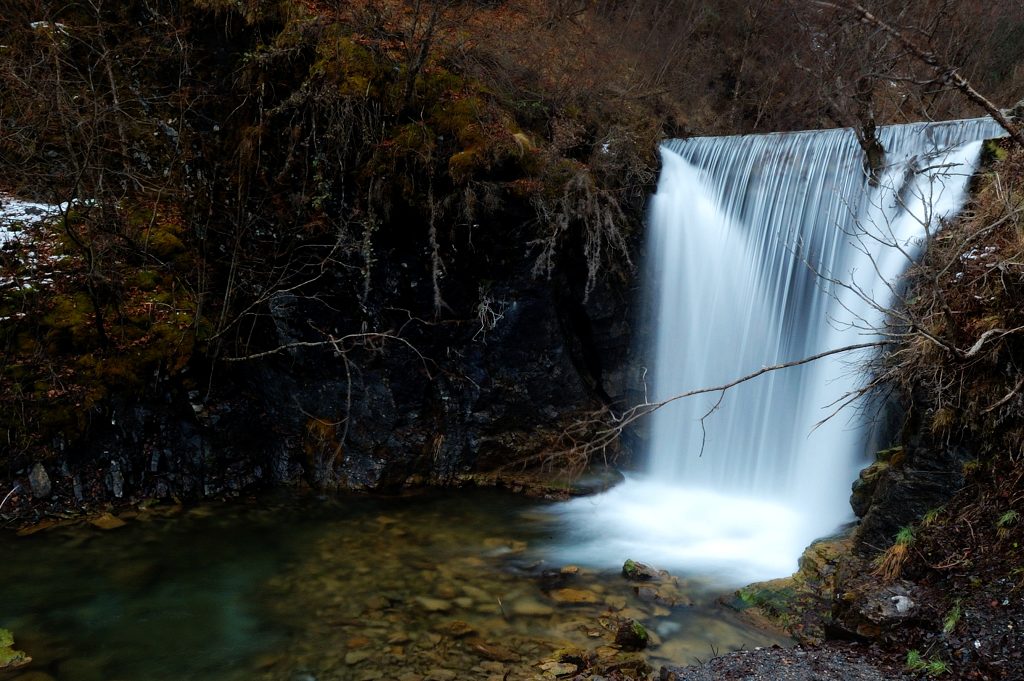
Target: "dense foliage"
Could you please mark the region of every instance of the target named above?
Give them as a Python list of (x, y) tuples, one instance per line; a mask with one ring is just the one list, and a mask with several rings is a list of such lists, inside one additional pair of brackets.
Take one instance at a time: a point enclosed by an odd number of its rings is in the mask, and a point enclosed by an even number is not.
[[(492, 290), (527, 252), (537, 277), (570, 270), (584, 299), (602, 277), (631, 277), (644, 198), (655, 180), (657, 141), (667, 135), (727, 133), (847, 125), (971, 114), (970, 106), (927, 66), (910, 59), (892, 40), (833, 9), (802, 3), (645, 0), (600, 2), (361, 0), (342, 2), (285, 0), (138, 2), (13, 2), (0, 20), (1, 159), (5, 190), (66, 206), (55, 226), (4, 253), (4, 267), (23, 283), (42, 272), (50, 283), (7, 286), (0, 301), (0, 342), (6, 459), (17, 466), (82, 437), (113, 396), (153, 393), (171, 384), (179, 391), (209, 391), (219, 359), (272, 350), (277, 342), (267, 310), (278, 293), (314, 297), (326, 279), (334, 292), (324, 303), (349, 325), (322, 331), (321, 341), (391, 332), (410, 319), (487, 321), (500, 313)], [(1008, 0), (977, 11), (961, 3), (882, 1), (871, 4), (998, 98), (1020, 93), (1023, 19)], [(410, 274), (400, 283), (382, 263), (401, 264)]]

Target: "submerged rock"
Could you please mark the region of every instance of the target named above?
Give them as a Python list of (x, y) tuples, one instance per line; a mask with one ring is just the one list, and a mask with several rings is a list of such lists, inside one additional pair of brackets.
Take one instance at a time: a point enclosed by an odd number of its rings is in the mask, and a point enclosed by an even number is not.
[(500, 645), (488, 642), (481, 639), (468, 639), (469, 648), (478, 655), (488, 660), (506, 663), (516, 662), (520, 660), (520, 655), (513, 651)]
[(417, 596), (415, 599), (418, 604), (424, 609), (429, 612), (447, 612), (452, 609), (452, 605), (449, 601), (437, 598), (422, 596)]
[(473, 627), (464, 621), (460, 620), (456, 620), (439, 625), (434, 629), (439, 633), (454, 638), (462, 638), (477, 633)]
[(523, 597), (513, 602), (510, 606), (510, 610), (512, 614), (524, 616), (548, 616), (554, 613), (553, 608), (534, 599), (527, 597)]
[(579, 669), (578, 665), (569, 662), (549, 661), (538, 665), (540, 669), (548, 674), (558, 677), (563, 677), (573, 675), (578, 673)]
[(344, 658), (345, 664), (350, 666), (359, 664), (361, 662), (373, 656), (372, 651), (361, 650), (353, 651), (347, 653)]
[(550, 593), (550, 597), (557, 603), (562, 604), (593, 604), (601, 602), (601, 597), (592, 591), (579, 589), (567, 588), (555, 589)]

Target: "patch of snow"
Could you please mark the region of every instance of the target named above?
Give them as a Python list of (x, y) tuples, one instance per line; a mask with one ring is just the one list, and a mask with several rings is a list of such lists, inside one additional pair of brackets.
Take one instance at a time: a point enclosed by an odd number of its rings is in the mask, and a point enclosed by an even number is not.
[(60, 207), (54, 205), (25, 201), (9, 196), (0, 194), (0, 246), (19, 237), (20, 232), (26, 227), (57, 215)]
[(40, 21), (34, 21), (29, 24), (33, 30), (39, 30), (56, 29), (58, 33), (68, 34), (67, 27), (66, 25), (58, 22)]
[[(14, 247), (12, 267), (0, 277), (0, 290), (9, 289), (26, 292), (39, 290), (53, 285), (56, 278), (56, 265), (68, 256), (52, 253), (54, 244), (43, 233), (31, 231), (30, 228), (44, 221), (51, 220), (67, 209), (68, 204), (54, 205), (25, 201), (8, 195), (0, 194), (0, 248)], [(0, 319), (7, 322), (20, 315)]]
[(987, 257), (992, 257), (993, 253), (997, 250), (997, 246), (988, 246), (981, 250), (973, 248), (964, 253), (960, 257), (961, 261), (974, 260)]

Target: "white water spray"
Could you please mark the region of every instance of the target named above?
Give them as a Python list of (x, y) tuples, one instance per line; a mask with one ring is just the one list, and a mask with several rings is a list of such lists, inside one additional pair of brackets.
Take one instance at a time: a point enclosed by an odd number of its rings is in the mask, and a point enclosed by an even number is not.
[[(961, 208), (984, 140), (1004, 134), (993, 121), (982, 119), (883, 127), (878, 136), (887, 153), (875, 187), (867, 181), (862, 152), (851, 129), (761, 135), (675, 140), (662, 147), (663, 171), (649, 212), (649, 293), (655, 312), (656, 337), (652, 355), (653, 401), (695, 389), (725, 384), (766, 366), (799, 360), (832, 349), (876, 340), (900, 277), (932, 232)], [(570, 527), (559, 558), (610, 567), (634, 557), (669, 569), (710, 574), (725, 584), (788, 575), (805, 545), (853, 519), (848, 500), (851, 482), (863, 465), (870, 427), (855, 405), (821, 423), (867, 380), (855, 367), (867, 357), (842, 355), (765, 375), (724, 392), (684, 399), (658, 410), (652, 417), (648, 472), (598, 497), (579, 499), (559, 507)]]

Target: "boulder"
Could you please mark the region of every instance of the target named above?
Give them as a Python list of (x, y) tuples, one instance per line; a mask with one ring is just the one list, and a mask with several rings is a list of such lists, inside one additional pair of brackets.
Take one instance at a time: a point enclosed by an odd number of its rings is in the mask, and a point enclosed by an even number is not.
[(33, 496), (38, 499), (44, 499), (49, 497), (52, 491), (50, 478), (46, 470), (41, 463), (38, 462), (33, 465), (29, 474), (29, 482)]
[(622, 575), (627, 579), (634, 581), (651, 581), (660, 579), (660, 575), (657, 570), (648, 565), (634, 561), (631, 559), (627, 559), (624, 564), (622, 570)]
[(856, 502), (855, 510), (862, 515), (862, 521), (856, 531), (858, 549), (868, 554), (876, 547), (888, 546), (901, 528), (916, 522), (927, 512), (944, 504), (964, 485), (963, 466), (973, 456), (963, 447), (925, 444), (920, 437), (914, 437), (899, 453), (891, 458), (887, 466), (875, 468), (876, 472), (867, 474), (874, 477), (870, 495), (853, 495), (862, 499)]
[(890, 584), (882, 584), (871, 578), (864, 578), (849, 586), (840, 596), (836, 622), (841, 629), (858, 637), (868, 639), (884, 639), (899, 635), (896, 631), (905, 621), (920, 617), (924, 609), (921, 604), (926, 601), (921, 588), (911, 582), (903, 580)]
[(615, 644), (627, 651), (638, 651), (647, 647), (650, 638), (648, 633), (642, 624), (632, 619), (627, 619), (620, 622), (616, 630), (615, 639)]

